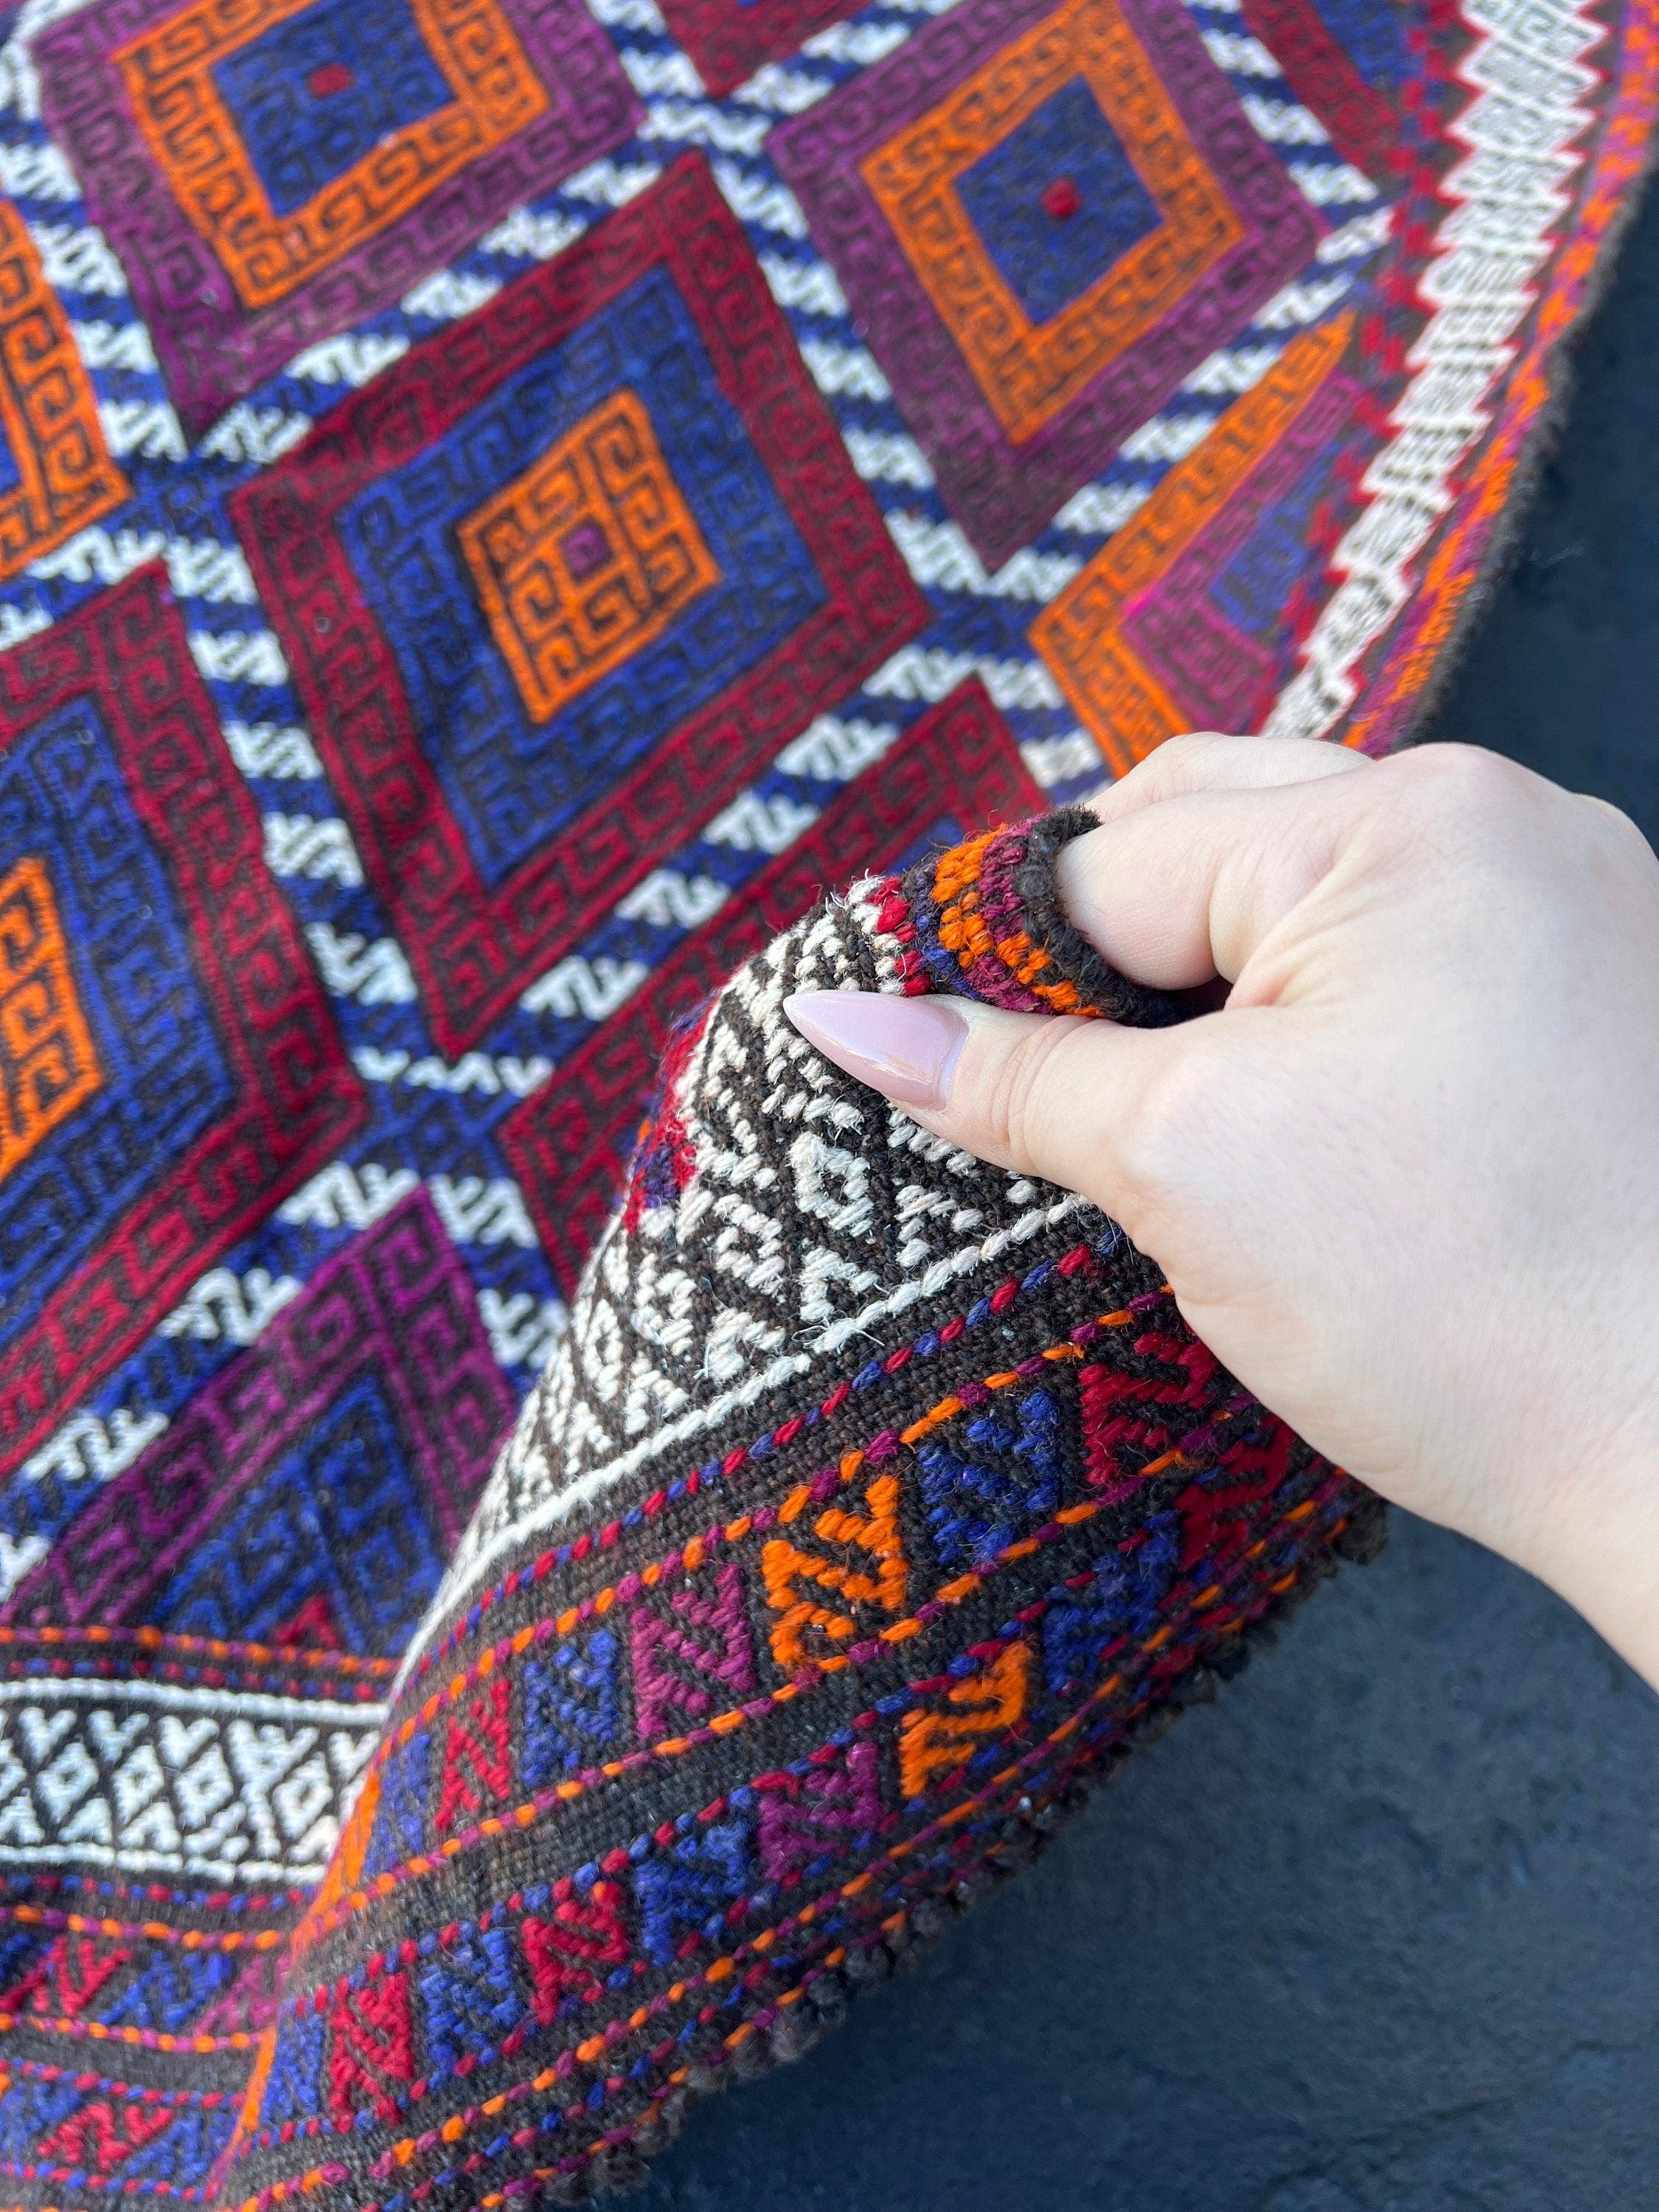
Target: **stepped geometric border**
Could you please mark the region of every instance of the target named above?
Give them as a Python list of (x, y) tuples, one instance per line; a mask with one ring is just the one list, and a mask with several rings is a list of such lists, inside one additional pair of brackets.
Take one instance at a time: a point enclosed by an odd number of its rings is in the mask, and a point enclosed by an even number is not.
[(767, 64), (794, 54), (805, 39), (854, 13), (860, 0), (664, 0), (663, 11), (671, 34), (687, 50), (710, 94), (724, 96)]
[[(523, 988), (636, 882), (739, 789), (757, 765), (918, 633), (928, 614), (808, 374), (744, 234), (700, 155), (677, 161), (653, 187), (453, 330), (420, 348), (325, 418), (302, 444), (231, 499), (231, 512), (367, 871), (415, 970), (434, 1038), (451, 1054), (467, 1049)], [(433, 446), (507, 379), (656, 267), (666, 270), (707, 349), (717, 380), (814, 563), (824, 601), (776, 647), (705, 706), (669, 729), (640, 763), (494, 889), (485, 885), (421, 741), (392, 646), (371, 612), (341, 541), (340, 512), (368, 483)]]
[(0, 659), (0, 748), (72, 699), (91, 698), (124, 767), (133, 807), (174, 878), (201, 986), (210, 1004), (237, 1091), (234, 1110), (205, 1131), (163, 1181), (130, 1208), (118, 1233), (60, 1287), (0, 1361), (0, 1471), (9, 1472), (150, 1331), (200, 1274), (338, 1150), (368, 1117), (367, 1095), (344, 1054), (327, 998), (312, 968), (300, 931), (264, 862), (259, 817), (228, 754), (160, 564), (148, 566)]
[(0, 437), (11, 458), (18, 482), (0, 495), (0, 580), (12, 577), (131, 497), (129, 481), (108, 455), (92, 386), (22, 217), (10, 203), (0, 198)]
[[(1346, 1525), (1363, 1494), (1292, 1437), (1187, 1340), (1162, 1291), (1085, 1322), (1019, 1365), (962, 1384), (907, 1425), (851, 1439), (829, 1465), (781, 1462), (769, 1436), (727, 1459), (737, 1516), (705, 1522), (703, 1501), (676, 1522), (672, 1495), (659, 1492), (613, 1526), (519, 1562), (428, 1660), (465, 1659), (411, 1676), (372, 1761), (335, 1858), (293, 1940), (290, 1985), (252, 2075), (231, 2166), (265, 2152), (240, 2212), (295, 2191), (337, 2191), (349, 2178), (326, 2141), (383, 2123), (398, 2138), (372, 2137), (374, 2179), (430, 2177), (419, 2159), (489, 2124), (489, 2160), (537, 2138), (497, 2126), (489, 2092), (505, 2094), (527, 2120), (546, 2092), (574, 2118), (584, 2085), (538, 2036), (550, 2029), (623, 2087), (617, 2053), (659, 2037), (739, 1959), (762, 1954), (757, 1934), (813, 1893), (771, 1886), (749, 1899), (753, 1863), (743, 1831), (790, 1780), (795, 1748), (768, 1722), (814, 1695), (835, 1701), (836, 1742), (865, 1741), (882, 1776), (878, 1865), (952, 1825), (949, 1807), (1024, 1772), (1020, 1755), (1067, 1739), (1091, 1708), (1118, 1732), (1168, 1678), (1225, 1643), (1300, 1577)], [(597, 1624), (613, 1635), (695, 1583), (739, 1593), (745, 1577), (756, 1630), (750, 1649), (774, 1686), (722, 1705), (719, 1682), (659, 1740), (635, 1682), (631, 1732), (619, 1702), (591, 1759), (555, 1781), (525, 1782), (523, 1730), (512, 1721), (534, 1671)], [(993, 1396), (1061, 1389), (1071, 1374), (1109, 1457), (1123, 1453), (1138, 1504), (1098, 1480), (1107, 1461), (1071, 1469), (1066, 1504), (1032, 1510), (1040, 1521), (964, 1574), (934, 1555), (903, 1498), (929, 1440), (977, 1419)], [(436, 1977), (467, 1972), (483, 1929), (493, 1930), (480, 1982), (501, 1980), (500, 2029), (459, 2065), (430, 2045), (434, 2013), (459, 2014)], [(1048, 1635), (1104, 1576), (1108, 1596), (1088, 1655), (1121, 1629), (1103, 1683), (1048, 1663)], [(1162, 1501), (1164, 1534), (1144, 1595), (1150, 1618), (1118, 1617), (1112, 1565), (1139, 1552), (1152, 1495)], [(868, 1881), (872, 1840), (857, 1819), (821, 1840), (815, 1875), (855, 1866), (872, 1923), (887, 1907)], [(825, 1611), (823, 1648), (799, 1662), (785, 1631), (799, 1577), (850, 1603)], [(1042, 1595), (1009, 1619), (1004, 1575), (1031, 1576), (1034, 1551), (1049, 1561)], [(604, 1794), (609, 1819), (625, 1776), (623, 1812), (605, 1832), (571, 1824), (576, 1802)], [(520, 1940), (536, 1997), (508, 2004), (508, 1970)], [(702, 1894), (689, 1916), (674, 1905), (676, 1869)], [(891, 1568), (890, 1585), (862, 1587), (866, 1558)], [(680, 2049), (671, 2035), (650, 2053), (672, 2066)], [(344, 1949), (329, 1940), (351, 1921), (358, 1939)], [(838, 1504), (848, 1497), (870, 1504), (868, 1520)], [(593, 2041), (574, 2018), (592, 2005)], [(313, 2084), (326, 2066), (327, 2105)]]
[(1260, 382), (1232, 405), (1191, 454), (1169, 473), (1142, 507), (1032, 623), (1029, 637), (1119, 776), (1170, 736), (1193, 726), (1183, 702), (1174, 700), (1135, 643), (1133, 622), (1157, 586), (1169, 579), (1236, 495), (1271, 464), (1281, 441), (1291, 438), (1339, 371), (1352, 335), (1354, 318), (1347, 314), (1297, 338)]
[(950, 815), (960, 838), (995, 823), (1040, 811), (1044, 802), (1007, 727), (976, 677), (947, 696), (842, 791), (797, 842), (768, 864), (652, 970), (650, 983), (594, 1032), (501, 1126), (501, 1140), (559, 1283), (569, 1296), (612, 1208), (643, 1110), (661, 1073), (662, 1052), (672, 1030), (741, 963), (806, 911), (828, 882), (846, 881), (893, 864)]
[[(769, 150), (804, 208), (813, 237), (835, 269), (902, 409), (933, 465), (943, 496), (988, 568), (994, 568), (1027, 543), (1199, 362), (1232, 337), (1308, 261), (1322, 227), (1284, 167), (1257, 135), (1178, 0), (965, 0), (895, 53), (770, 136)], [(1210, 181), (1240, 234), (1219, 255), (1194, 254), (1189, 283), (1152, 327), (1126, 339), (1110, 316), (1112, 277), (1101, 280), (1098, 328), (1076, 336), (1089, 350), (1089, 374), (1049, 346), (1068, 314), (995, 335), (995, 284), (951, 183), (919, 172), (902, 236), (895, 229), (873, 187), (875, 167), (908, 147), (927, 149), (922, 125), (936, 113), (958, 135), (956, 109), (975, 84), (998, 102), (998, 133), (1023, 119), (1025, 80), (1057, 82), (1069, 57), (1077, 73), (1127, 44), (1142, 57), (1116, 123), (1132, 162), (1168, 163), (1170, 129), (1201, 153)], [(1068, 398), (1028, 434), (1012, 435), (936, 301), (949, 292), (983, 344), (1001, 343), (1009, 380), (1064, 374)], [(1189, 192), (1178, 222), (1166, 223), (1172, 251), (1180, 251)], [(981, 124), (977, 107), (964, 111), (960, 129)]]
[(18, 1624), (141, 1625), (167, 1584), (348, 1388), (367, 1373), (382, 1379), (407, 1442), (411, 1468), (446, 1554), (455, 1545), (514, 1412), (514, 1400), (488, 1344), (470, 1281), (428, 1194), (418, 1188), (323, 1266), (252, 1346), (204, 1388), (133, 1466), (105, 1487), (0, 1609), (0, 1619)]
[(321, 1875), (385, 1717), (380, 1706), (155, 1681), (56, 1678), (8, 1682), (0, 1690), (0, 1866), (82, 1865), (121, 1876), (243, 1885), (305, 1882)]
[[(80, 177), (90, 219), (105, 232), (126, 271), (182, 420), (195, 432), (304, 349), (386, 307), (475, 241), (507, 211), (623, 143), (642, 112), (605, 34), (579, 0), (457, 0), (482, 24), (496, 26), (497, 62), (526, 73), (507, 89), (507, 107), (528, 119), (496, 143), (484, 130), (465, 167), (439, 158), (414, 190), (406, 180), (409, 133), (391, 141), (386, 191), (331, 189), (327, 222), (309, 253), (295, 259), (295, 221), (278, 222), (240, 143), (228, 137), (216, 94), (203, 107), (204, 72), (172, 86), (166, 106), (149, 126), (137, 114), (126, 72), (161, 40), (163, 55), (222, 24), (216, 46), (240, 45), (293, 10), (289, 0), (106, 0), (46, 30), (33, 46), (44, 118)], [(259, 230), (258, 252), (289, 255), (290, 282), (255, 281), (244, 234), (248, 220)], [(211, 208), (222, 203), (227, 183), (245, 214), (233, 240), (210, 244)], [(214, 151), (224, 178), (207, 179), (199, 218), (183, 202), (204, 148)], [(257, 305), (238, 295), (237, 269)]]

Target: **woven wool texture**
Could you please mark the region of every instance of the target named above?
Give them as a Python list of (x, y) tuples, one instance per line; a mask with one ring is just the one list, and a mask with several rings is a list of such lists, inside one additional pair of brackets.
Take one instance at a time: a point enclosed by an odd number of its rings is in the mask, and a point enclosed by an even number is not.
[(857, 1991), (1029, 1857), (1096, 1777), (1153, 1725), (1235, 1670), (1268, 1622), (1346, 1553), (1370, 1553), (1382, 1509), (1242, 1391), (1183, 1325), (1158, 1271), (1085, 1200), (973, 1161), (823, 1062), (780, 1012), (792, 989), (948, 990), (1019, 1009), (1162, 1024), (1181, 1007), (1106, 971), (1057, 912), (1054, 855), (1094, 818), (1080, 807), (983, 836), (823, 902), (739, 972), (672, 1051), (666, 1088), (561, 1346), (525, 1411), (445, 1580), (327, 1875), (299, 1929), (219, 2189), (252, 2205), (298, 2186), (349, 2204), (405, 2203), (422, 2186), (576, 2198), (629, 2183), (698, 2095), (804, 2049)]
[(784, 2052), (1049, 1828), (1088, 1773), (1202, 1686), (1370, 1520), (1189, 1343), (1153, 1270), (1078, 1206), (947, 1157), (817, 1064), (776, 1014), (786, 974), (1156, 1020), (1181, 1013), (1100, 970), (1053, 906), (1051, 853), (1073, 819), (1002, 836), (1194, 726), (1310, 733), (1382, 751), (1411, 734), (1481, 593), (1552, 405), (1554, 355), (1596, 287), (1649, 158), (1659, 0), (27, 0), (0, 20), (0, 2206), (475, 2204), (622, 2181), (696, 2092)]

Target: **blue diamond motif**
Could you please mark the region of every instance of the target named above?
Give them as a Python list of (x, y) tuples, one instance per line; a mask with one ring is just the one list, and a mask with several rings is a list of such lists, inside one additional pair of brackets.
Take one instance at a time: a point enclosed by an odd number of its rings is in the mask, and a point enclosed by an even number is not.
[(453, 101), (454, 92), (422, 36), (407, 0), (318, 0), (235, 51), (216, 65), (212, 76), (276, 214), (289, 214), (305, 204), (384, 141)]
[(1033, 324), (1043, 324), (1079, 299), (1163, 219), (1091, 92), (1080, 80), (1073, 80), (1047, 99), (1002, 141), (957, 177), (956, 189), (970, 221), (996, 267)]

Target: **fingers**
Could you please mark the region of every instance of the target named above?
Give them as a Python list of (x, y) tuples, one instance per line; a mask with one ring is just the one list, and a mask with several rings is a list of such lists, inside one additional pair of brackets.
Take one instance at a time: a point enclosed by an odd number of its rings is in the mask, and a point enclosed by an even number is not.
[[(799, 994), (784, 1001), (787, 1018), (829, 1060), (908, 1109), (926, 1127), (1002, 1167), (1085, 1193), (1133, 1233), (1169, 1184), (1172, 1166), (1192, 1153), (1172, 1106), (1200, 1096), (1231, 1027), (1224, 1013), (1157, 1032), (1125, 1030), (1107, 1022), (1012, 1014), (966, 1000), (836, 992)], [(1059, 865), (1060, 892), (1071, 920), (1115, 966), (1146, 982), (1178, 988), (1237, 975), (1254, 948), (1327, 874), (1341, 835), (1364, 802), (1376, 764), (1343, 749), (1310, 741), (1201, 736), (1168, 742), (1097, 804), (1101, 824), (1065, 847)]]
[(1264, 789), (1370, 771), (1376, 763), (1350, 748), (1325, 741), (1199, 732), (1168, 738), (1126, 775), (1089, 800), (1089, 805), (1103, 822), (1121, 820), (1154, 803), (1206, 791)]
[(1063, 848), (1058, 867), (1059, 890), (1072, 922), (1114, 966), (1141, 982), (1167, 988), (1187, 988), (1219, 975), (1232, 982), (1267, 935), (1327, 874), (1342, 833), (1374, 797), (1375, 763), (1363, 763), (1355, 772), (1316, 767), (1308, 756), (1337, 757), (1338, 748), (1278, 740), (1225, 740), (1224, 744), (1297, 755), (1310, 773), (1300, 780), (1274, 782), (1272, 756), (1253, 753), (1244, 764), (1257, 782), (1209, 787), (1200, 780), (1215, 755), (1194, 755), (1188, 769), (1171, 771), (1177, 783), (1190, 774), (1194, 787), (1109, 818)]
[(837, 992), (794, 994), (783, 1005), (794, 1027), (836, 1065), (902, 1105), (924, 1126), (977, 1156), (1009, 1170), (1082, 1191), (1134, 1232), (1149, 1194), (1142, 1134), (1149, 1128), (1148, 1099), (1195, 1050), (1208, 1021), (1162, 1031), (1128, 1030), (1103, 1021), (1012, 1013), (957, 999)]

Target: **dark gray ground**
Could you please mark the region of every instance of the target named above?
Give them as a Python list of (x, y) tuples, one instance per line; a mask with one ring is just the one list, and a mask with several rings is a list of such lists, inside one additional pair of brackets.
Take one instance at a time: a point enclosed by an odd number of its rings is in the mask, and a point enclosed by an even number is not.
[[(871, 1997), (805, 2062), (705, 2107), (636, 2203), (641, 2212), (777, 2212), (810, 2205), (856, 2212), (1601, 2212), (1659, 2206), (1659, 1704), (1553, 1597), (1469, 1546), (1399, 1517), (1382, 1561), (1345, 1574), (1214, 1706), (1198, 1711), (1099, 1798), (1035, 1870), (979, 1910), (918, 1972)], [(1577, 397), (1514, 568), (1440, 718), (1439, 735), (1478, 740), (1626, 807), (1659, 838), (1659, 198), (1629, 241), (1617, 287), (1582, 347)]]

